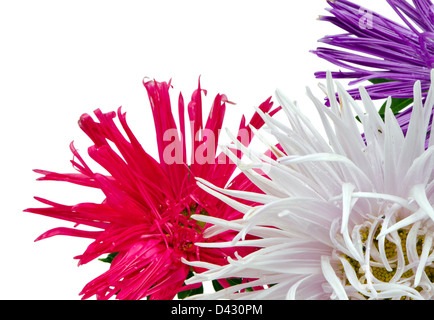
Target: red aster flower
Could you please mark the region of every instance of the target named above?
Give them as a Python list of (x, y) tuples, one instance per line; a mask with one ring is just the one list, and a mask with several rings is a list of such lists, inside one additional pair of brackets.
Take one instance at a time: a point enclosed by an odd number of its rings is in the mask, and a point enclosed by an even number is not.
[[(196, 247), (194, 242), (230, 241), (234, 234), (229, 232), (205, 239), (202, 232), (209, 227), (189, 217), (195, 212), (229, 220), (241, 218), (241, 214), (196, 186), (196, 177), (203, 178), (218, 186), (226, 187), (236, 167), (223, 153), (216, 155), (218, 139), (228, 101), (225, 95), (218, 94), (215, 98), (205, 125), (202, 121), (202, 90), (199, 85), (187, 107), (192, 137), (192, 156), (187, 164), (184, 115), (185, 105), (181, 93), (178, 100), (179, 129), (176, 124), (172, 111), (169, 93), (170, 82), (144, 81), (151, 105), (156, 131), (159, 155), (159, 162), (151, 157), (142, 147), (126, 123), (126, 116), (120, 109), (116, 112), (102, 113), (99, 109), (94, 112), (99, 122), (94, 121), (88, 113), (81, 116), (79, 126), (95, 144), (88, 149), (89, 156), (109, 173), (102, 174), (92, 171), (71, 143), (70, 147), (74, 157), (71, 163), (78, 173), (58, 173), (41, 170), (34, 170), (43, 175), (38, 180), (64, 181), (82, 186), (100, 189), (106, 197), (102, 203), (80, 203), (73, 205), (64, 205), (37, 197), (36, 199), (49, 206), (44, 208), (31, 208), (26, 211), (76, 223), (74, 228), (56, 228), (43, 233), (36, 241), (57, 235), (66, 235), (94, 240), (81, 255), (76, 257), (82, 265), (107, 253), (112, 259), (109, 270), (87, 284), (81, 293), (83, 299), (96, 295), (97, 299), (108, 299), (116, 295), (116, 299), (172, 299), (179, 292), (191, 288), (183, 284), (191, 268), (181, 262), (181, 258), (188, 260), (199, 260), (221, 265), (226, 263), (226, 258), (234, 254), (232, 249), (209, 249)], [(257, 190), (243, 174), (231, 180), (230, 187), (242, 190)], [(243, 116), (238, 133), (240, 141), (245, 144), (251, 143), (251, 131)], [(249, 124), (257, 128), (263, 125), (262, 119), (255, 113)], [(270, 98), (259, 106), (262, 111), (269, 112), (273, 106)], [(94, 226), (97, 231), (79, 230), (76, 225)], [(122, 134), (114, 121), (116, 114), (126, 135)], [(242, 255), (253, 249), (241, 249), (237, 252)]]

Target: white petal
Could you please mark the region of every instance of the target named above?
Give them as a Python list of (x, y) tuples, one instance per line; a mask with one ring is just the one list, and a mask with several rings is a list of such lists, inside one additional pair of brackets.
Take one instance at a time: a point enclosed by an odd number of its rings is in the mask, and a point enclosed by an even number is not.
[(269, 195), (259, 193), (244, 191), (233, 190), (229, 189), (223, 188), (218, 187), (207, 181), (201, 178), (196, 178), (197, 182), (198, 180), (198, 185), (200, 183), (206, 186), (223, 194), (233, 197), (239, 198), (250, 201), (261, 203), (266, 203), (278, 200), (279, 198)]
[(434, 209), (432, 205), (429, 201), (426, 194), (425, 190), (425, 186), (420, 184), (414, 186), (411, 191), (413, 197), (423, 211), (430, 217), (433, 222), (434, 220)]
[(415, 273), (414, 286), (416, 287), (418, 286), (421, 279), (422, 273), (423, 273), (426, 266), (428, 256), (432, 246), (433, 241), (433, 237), (428, 235), (424, 238), (424, 241), (421, 255), (419, 264), (417, 268), (416, 275)]
[(351, 254), (352, 257), (360, 262), (364, 260), (361, 252), (357, 250), (349, 235), (348, 225), (351, 211), (353, 204), (352, 191), (354, 190), (354, 186), (350, 184), (344, 184), (343, 189), (343, 197), (342, 201), (343, 201), (342, 215), (341, 232), (346, 245)]
[(243, 204), (217, 192), (206, 186), (204, 184), (198, 183), (198, 186), (210, 194), (215, 196), (217, 198), (226, 203), (232, 207), (236, 210), (242, 213), (247, 213), (251, 208), (252, 207)]
[(331, 286), (333, 288), (334, 292), (340, 300), (348, 300), (348, 297), (342, 284), (340, 279), (337, 277), (333, 268), (330, 263), (330, 257), (326, 256), (322, 256), (321, 259), (321, 267), (325, 278)]
[(394, 224), (386, 229), (382, 229), (379, 234), (378, 233), (377, 239), (384, 236), (389, 233), (404, 228), (425, 218), (426, 218), (426, 213), (421, 209), (420, 209), (407, 217)]

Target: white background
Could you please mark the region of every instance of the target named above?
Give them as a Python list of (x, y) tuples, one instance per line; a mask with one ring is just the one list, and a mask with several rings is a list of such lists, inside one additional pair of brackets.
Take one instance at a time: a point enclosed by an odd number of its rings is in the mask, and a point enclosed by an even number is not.
[[(97, 261), (79, 267), (73, 257), (82, 253), (90, 242), (84, 238), (56, 237), (35, 243), (34, 239), (46, 230), (56, 227), (73, 225), (59, 220), (22, 212), (25, 208), (42, 206), (32, 198), (36, 195), (65, 204), (102, 200), (101, 195), (91, 190), (58, 182), (36, 182), (37, 175), (31, 171), (36, 168), (71, 173), (69, 143), (73, 140), (84, 156), (91, 142), (78, 127), (77, 120), (82, 113), (92, 113), (96, 107), (108, 112), (122, 105), (132, 129), (147, 151), (156, 156), (156, 149), (151, 112), (142, 79), (148, 77), (161, 81), (172, 79), (174, 102), (180, 90), (188, 102), (200, 75), (202, 87), (208, 90), (204, 106), (209, 107), (216, 93), (224, 93), (237, 105), (227, 107), (227, 127), (236, 128), (242, 113), (251, 116), (254, 108), (279, 88), (314, 116), (313, 109), (305, 94), (305, 87), (309, 86), (322, 99), (313, 72), (335, 67), (308, 52), (317, 47), (317, 40), (327, 34), (334, 34), (340, 31), (329, 23), (317, 21), (318, 15), (326, 14), (327, 2), (317, 0), (293, 1), (286, 0), (248, 1), (233, 0), (203, 1), (21, 1), (0, 1), (0, 152), (1, 184), (0, 231), (0, 299), (79, 299), (78, 293), (86, 283), (107, 269), (108, 265)], [(383, 1), (358, 1), (367, 7), (391, 13)]]

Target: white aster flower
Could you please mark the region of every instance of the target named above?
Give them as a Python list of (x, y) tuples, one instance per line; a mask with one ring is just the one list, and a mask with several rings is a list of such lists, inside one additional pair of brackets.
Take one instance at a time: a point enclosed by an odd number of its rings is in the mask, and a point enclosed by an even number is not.
[[(206, 190), (244, 213), (244, 220), (227, 221), (201, 215), (194, 218), (215, 224), (204, 236), (210, 236), (229, 229), (240, 231), (238, 235), (231, 243), (197, 244), (203, 246), (256, 246), (262, 248), (246, 256), (228, 260), (228, 265), (220, 266), (199, 262), (183, 262), (209, 270), (191, 278), (188, 283), (227, 278), (249, 278), (254, 280), (195, 298), (286, 299), (434, 299), (434, 253), (433, 248), (434, 226), (434, 137), (425, 150), (425, 141), (434, 102), (434, 88), (432, 84), (424, 105), (422, 101), (420, 82), (414, 84), (414, 108), (405, 138), (388, 102), (384, 122), (364, 88), (360, 88), (362, 104), (357, 104), (337, 82), (338, 100), (335, 96), (335, 85), (329, 73), (326, 90), (331, 106), (326, 108), (308, 89), (308, 94), (318, 110), (327, 138), (322, 136), (298, 107), (277, 90), (276, 95), (287, 117), (288, 125), (262, 113), (269, 131), (277, 140), (284, 152), (270, 146), (278, 160), (254, 152), (238, 143), (238, 147), (249, 159), (249, 164), (240, 164), (239, 168), (265, 193), (260, 194), (220, 189), (203, 180), (198, 183)], [(255, 207), (250, 207), (236, 201), (233, 197), (263, 204)], [(260, 286), (265, 289), (251, 291), (243, 289)], [(246, 234), (256, 236), (255, 240), (246, 240)], [(260, 131), (258, 136), (266, 143), (267, 139)], [(361, 120), (360, 130), (355, 115)], [(267, 175), (259, 174), (261, 168)]]

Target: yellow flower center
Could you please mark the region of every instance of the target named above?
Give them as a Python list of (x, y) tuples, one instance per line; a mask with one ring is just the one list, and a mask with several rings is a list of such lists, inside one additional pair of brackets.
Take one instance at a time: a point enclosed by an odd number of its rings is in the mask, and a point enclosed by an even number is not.
[[(386, 237), (384, 241), (384, 253), (392, 270), (387, 270), (385, 266), (377, 266), (382, 264), (380, 260), (370, 257), (370, 270), (374, 278), (387, 284), (393, 278), (397, 270), (397, 264), (398, 250), (397, 245)], [(354, 270), (360, 282), (366, 284), (367, 282), (364, 271), (359, 262), (350, 256), (344, 254), (343, 256), (350, 264)], [(405, 262), (405, 266), (409, 266), (409, 260), (407, 254), (407, 239), (409, 230), (405, 229), (399, 229), (398, 233), (400, 240), (400, 245)], [(434, 265), (433, 264), (425, 267), (424, 271), (430, 282), (434, 284)], [(422, 253), (424, 242), (424, 236), (417, 236), (416, 249), (418, 257), (420, 257)], [(363, 245), (363, 251), (366, 252), (366, 242), (368, 239), (369, 229), (367, 227), (361, 230), (361, 238)], [(413, 276), (417, 266), (416, 264), (414, 268), (410, 268), (400, 276), (400, 280), (409, 278)], [(380, 251), (379, 242), (376, 238), (381, 230), (380, 226), (376, 231), (371, 246), (373, 245), (377, 251)], [(422, 287), (418, 286), (414, 289), (422, 292)], [(346, 278), (343, 278), (348, 286), (349, 282)], [(345, 277), (345, 273), (342, 265), (343, 276)], [(430, 255), (434, 249), (430, 248)], [(404, 300), (406, 297), (402, 297)]]

